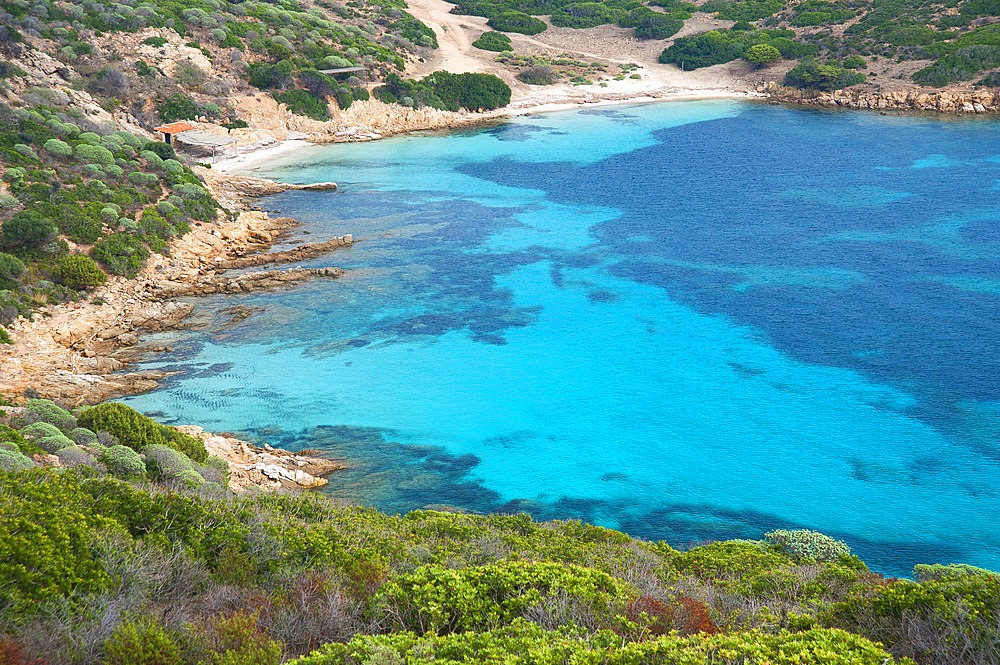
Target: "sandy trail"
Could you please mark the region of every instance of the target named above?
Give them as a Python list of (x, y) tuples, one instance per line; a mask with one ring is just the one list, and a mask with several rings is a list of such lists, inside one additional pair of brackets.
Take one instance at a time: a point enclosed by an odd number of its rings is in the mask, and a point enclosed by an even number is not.
[[(753, 71), (746, 63), (735, 62), (685, 73), (673, 65), (660, 65), (656, 59), (671, 40), (640, 40), (635, 37), (632, 30), (608, 25), (583, 30), (553, 27), (533, 37), (508, 32), (515, 52), (522, 54), (565, 54), (579, 60), (639, 65), (639, 79), (607, 80), (604, 87), (593, 85), (576, 86), (564, 83), (547, 86), (529, 86), (516, 79), (513, 72), (494, 60), (497, 54), (472, 47), (472, 42), (489, 29), (483, 17), (453, 15), (448, 12), (455, 6), (443, 0), (409, 0), (409, 12), (435, 31), (439, 45), (424, 61), (411, 67), (408, 74), (419, 77), (441, 69), (457, 73), (469, 72), (492, 73), (504, 79), (512, 88), (511, 112), (526, 112), (538, 107), (646, 99), (689, 98), (695, 96), (734, 96), (752, 92), (765, 82), (762, 75)], [(678, 35), (685, 35), (725, 26), (703, 14), (696, 14)], [(612, 67), (607, 77), (619, 73)]]
[[(483, 32), (489, 29), (485, 26), (486, 18), (459, 16), (449, 13), (453, 5), (442, 0), (408, 0), (408, 11), (434, 30), (439, 46), (422, 62), (416, 63), (410, 74), (420, 77), (442, 69), (455, 73), (477, 72), (498, 74), (504, 69), (492, 60), (492, 54), (475, 48), (470, 44)], [(479, 52), (487, 55), (480, 57)], [(482, 25), (471, 25), (477, 23)]]

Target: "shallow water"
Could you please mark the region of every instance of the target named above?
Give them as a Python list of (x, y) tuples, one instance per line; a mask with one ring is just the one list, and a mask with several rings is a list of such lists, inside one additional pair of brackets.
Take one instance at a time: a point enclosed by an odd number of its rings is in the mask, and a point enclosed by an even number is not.
[[(312, 262), (354, 269), (349, 276), (280, 292), (198, 300), (203, 330), (171, 335), (176, 351), (144, 365), (181, 371), (164, 389), (128, 400), (135, 408), (220, 431), (243, 431), (292, 449), (320, 448), (353, 461), (356, 469), (332, 477), (329, 492), (396, 512), (437, 504), (481, 511), (528, 511), (540, 518), (574, 517), (677, 544), (706, 539), (755, 537), (774, 527), (812, 527), (846, 540), (876, 570), (905, 575), (915, 562), (958, 561), (1000, 569), (1000, 316), (1000, 122), (975, 119), (956, 121), (781, 109), (727, 100), (594, 109), (520, 118), (484, 130), (414, 135), (371, 143), (307, 148), (275, 159), (255, 173), (295, 182), (336, 180), (340, 192), (291, 192), (264, 200), (265, 207), (306, 222), (289, 243), (354, 233), (356, 245)], [(263, 309), (242, 321), (223, 310), (236, 304)]]

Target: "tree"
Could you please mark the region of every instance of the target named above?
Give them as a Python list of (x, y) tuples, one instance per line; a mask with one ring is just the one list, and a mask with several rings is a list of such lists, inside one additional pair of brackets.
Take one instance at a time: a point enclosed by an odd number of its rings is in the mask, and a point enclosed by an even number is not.
[(744, 55), (745, 60), (759, 68), (765, 65), (781, 58), (781, 52), (776, 48), (768, 44), (755, 44), (747, 49)]

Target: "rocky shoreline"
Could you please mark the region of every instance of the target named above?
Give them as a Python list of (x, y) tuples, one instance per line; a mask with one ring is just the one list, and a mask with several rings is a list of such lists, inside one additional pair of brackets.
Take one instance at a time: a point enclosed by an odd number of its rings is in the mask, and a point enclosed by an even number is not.
[[(293, 189), (334, 191), (336, 184), (289, 185), (251, 178), (221, 175), (202, 168), (201, 174), (217, 199), (236, 214), (213, 223), (198, 225), (189, 233), (171, 243), (169, 256), (154, 254), (136, 279), (115, 277), (91, 294), (90, 301), (48, 306), (29, 321), (21, 318), (10, 329), (13, 344), (0, 346), (0, 395), (21, 396), (30, 388), (40, 396), (77, 407), (154, 389), (167, 373), (128, 371), (126, 352), (137, 347), (139, 334), (181, 328), (195, 305), (174, 301), (176, 297), (245, 292), (289, 286), (312, 278), (341, 278), (346, 272), (337, 267), (275, 269), (247, 272), (230, 277), (226, 271), (247, 267), (305, 261), (354, 244), (351, 234), (274, 253), (267, 252), (280, 236), (300, 224), (291, 218), (271, 218), (265, 213), (248, 209), (255, 198)], [(203, 439), (210, 453), (228, 460), (231, 470), (230, 487), (235, 490), (311, 489), (327, 484), (323, 476), (347, 467), (342, 463), (311, 455), (295, 454), (268, 446), (260, 447), (238, 439), (203, 432), (200, 427), (180, 427), (182, 431)], [(58, 467), (58, 458), (47, 454), (37, 462)]]
[(889, 92), (865, 92), (848, 89), (825, 92), (797, 89), (771, 83), (761, 89), (774, 102), (826, 107), (831, 108), (835, 107), (859, 110), (923, 112), (961, 115), (995, 113), (1000, 112), (1000, 90), (988, 89), (972, 92), (928, 91), (917, 89)]

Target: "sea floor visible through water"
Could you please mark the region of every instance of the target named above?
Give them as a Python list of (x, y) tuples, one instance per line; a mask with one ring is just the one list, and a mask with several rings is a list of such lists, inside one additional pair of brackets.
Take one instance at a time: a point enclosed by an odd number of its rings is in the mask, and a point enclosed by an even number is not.
[(779, 108), (726, 100), (618, 106), (521, 117), (479, 130), (413, 134), (371, 143), (316, 146), (281, 155), (247, 173), (293, 182), (337, 181), (339, 192), (290, 192), (262, 200), (266, 209), (304, 221), (288, 245), (352, 232), (357, 243), (308, 264), (348, 267), (348, 276), (279, 292), (198, 299), (198, 330), (168, 335), (175, 349), (142, 365), (179, 372), (163, 388), (125, 401), (169, 421), (246, 434), (291, 449), (320, 449), (355, 466), (330, 478), (330, 494), (393, 512), (432, 506), (476, 511), (529, 512), (538, 518), (576, 518), (680, 546), (709, 539), (756, 538), (771, 528), (813, 528), (844, 540), (877, 571), (904, 576), (919, 562), (961, 562), (1000, 569), (1000, 139), (1000, 122), (993, 119), (952, 120)]

